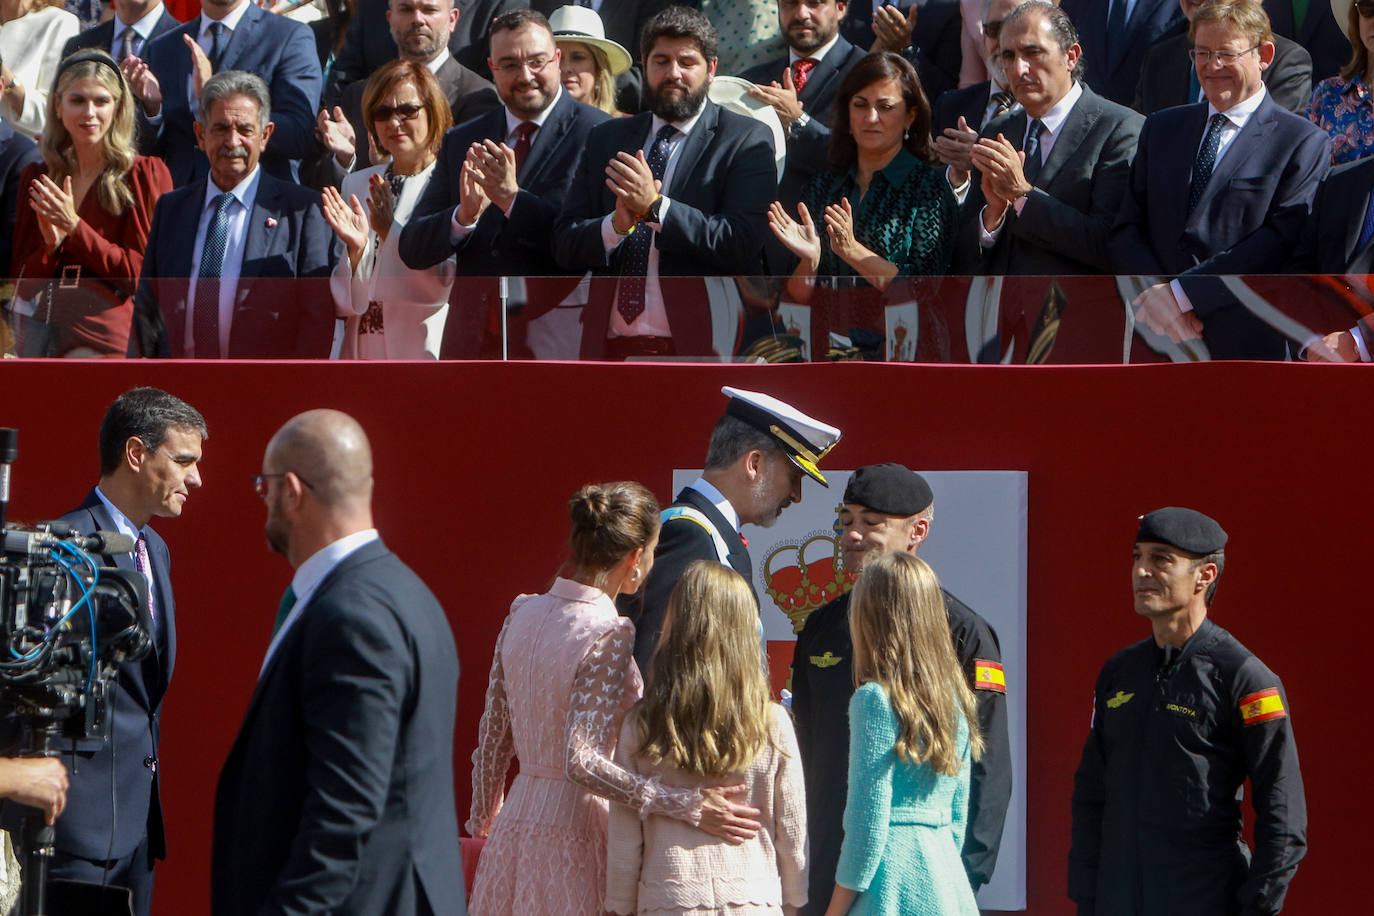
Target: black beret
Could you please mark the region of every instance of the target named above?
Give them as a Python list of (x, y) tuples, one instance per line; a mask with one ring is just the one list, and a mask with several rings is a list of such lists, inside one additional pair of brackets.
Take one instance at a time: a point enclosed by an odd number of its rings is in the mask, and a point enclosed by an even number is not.
[(1228, 538), (1227, 534), (1216, 521), (1205, 515), (1192, 509), (1177, 507), (1165, 507), (1141, 516), (1135, 542), (1154, 542), (1167, 544), (1191, 554), (1204, 555), (1223, 550)]
[(923, 511), (931, 505), (933, 498), (931, 488), (923, 477), (900, 464), (886, 463), (860, 467), (850, 475), (843, 498), (844, 503), (861, 505), (873, 511), (901, 517), (908, 517)]

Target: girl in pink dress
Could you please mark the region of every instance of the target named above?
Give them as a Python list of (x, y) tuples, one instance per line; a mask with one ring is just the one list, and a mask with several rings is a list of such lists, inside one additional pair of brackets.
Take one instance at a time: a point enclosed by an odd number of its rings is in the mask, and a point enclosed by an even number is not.
[(688, 567), (670, 597), (664, 630), (650, 665), (653, 674), (647, 696), (626, 716), (615, 758), (634, 774), (686, 790), (743, 781), (752, 804), (759, 808), (763, 828), (755, 839), (738, 846), (706, 841), (678, 821), (660, 817), (640, 818), (629, 808), (613, 805), (610, 822), (606, 910), (619, 914), (748, 916), (797, 912), (807, 897), (805, 792), (799, 751), (790, 717), (783, 707), (769, 701), (769, 688), (760, 663), (756, 603), (747, 582), (734, 570), (715, 562), (697, 560)]
[[(573, 568), (544, 595), (517, 597), (497, 641), (473, 765), (472, 809), (467, 829), (474, 837), (487, 837), (475, 877), (470, 915), (566, 916), (603, 913), (608, 801), (630, 806), (641, 816), (661, 813), (721, 836), (751, 835), (750, 810), (729, 800), (741, 790), (675, 788), (632, 774), (611, 760), (624, 711), (638, 699), (643, 685), (633, 658), (634, 625), (619, 616), (612, 598), (638, 589), (651, 568), (659, 530), (659, 506), (651, 493), (638, 483), (624, 482), (583, 487), (571, 500)], [(520, 767), (508, 798), (503, 798), (507, 768), (518, 754)]]

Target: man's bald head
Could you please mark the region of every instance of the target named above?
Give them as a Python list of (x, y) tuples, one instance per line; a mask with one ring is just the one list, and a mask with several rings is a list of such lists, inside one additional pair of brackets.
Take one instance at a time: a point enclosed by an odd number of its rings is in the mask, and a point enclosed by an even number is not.
[(316, 501), (325, 507), (332, 508), (371, 504), (373, 463), (369, 441), (360, 424), (349, 415), (336, 410), (316, 409), (297, 415), (280, 428), (267, 446), (267, 463), (276, 472), (290, 471), (306, 483)]

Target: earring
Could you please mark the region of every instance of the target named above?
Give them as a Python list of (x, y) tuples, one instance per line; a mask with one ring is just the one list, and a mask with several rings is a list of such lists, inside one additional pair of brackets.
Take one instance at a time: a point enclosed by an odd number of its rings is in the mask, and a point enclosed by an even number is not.
[(910, 130), (908, 127), (904, 132), (904, 140), (909, 140)]

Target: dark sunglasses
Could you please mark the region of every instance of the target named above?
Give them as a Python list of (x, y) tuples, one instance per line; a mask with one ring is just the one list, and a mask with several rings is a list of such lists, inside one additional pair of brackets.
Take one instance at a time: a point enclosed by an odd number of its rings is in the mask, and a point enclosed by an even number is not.
[(1359, 0), (1353, 5), (1360, 16), (1364, 18), (1374, 18), (1374, 0)]
[(413, 120), (423, 110), (423, 106), (412, 104), (402, 104), (394, 107), (385, 105), (378, 105), (373, 111), (372, 120), (376, 122), (387, 122), (398, 116), (403, 121)]
[[(1002, 20), (984, 21), (982, 24), (982, 31), (984, 36), (990, 40), (998, 40), (1002, 26)], [(1374, 0), (1369, 0), (1373, 4)]]

